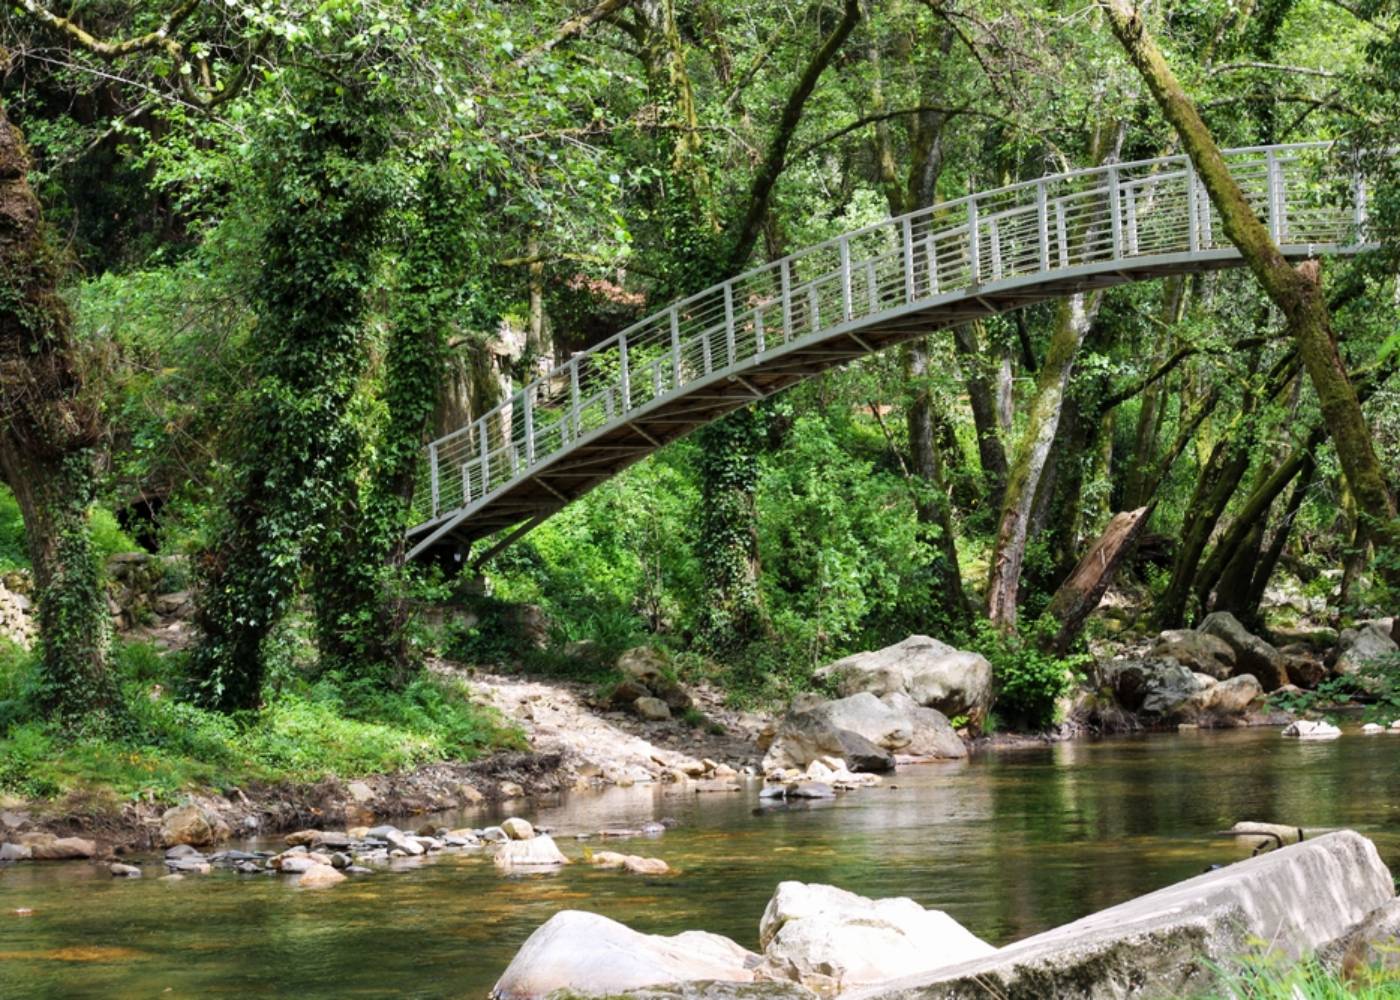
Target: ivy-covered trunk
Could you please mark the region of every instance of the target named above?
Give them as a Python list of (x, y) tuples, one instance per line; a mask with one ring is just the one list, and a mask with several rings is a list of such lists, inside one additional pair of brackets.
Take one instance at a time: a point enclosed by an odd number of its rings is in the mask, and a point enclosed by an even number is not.
[(755, 499), (758, 477), (758, 453), (766, 423), (764, 409), (751, 406), (733, 413), (699, 431), (700, 454), (699, 473), (702, 484), (702, 509), (700, 531), (700, 555), (707, 595), (701, 627), (706, 645), (718, 652), (735, 652), (764, 634), (765, 623), (760, 594)]
[(35, 583), (39, 635), (42, 646), (43, 699), (54, 716), (74, 720), (105, 711), (114, 702), (114, 688), (107, 673), (108, 623), (105, 593), (91, 540), (90, 513), (96, 482), (95, 457), (102, 430), (99, 411), (85, 391), (82, 363), (69, 308), (58, 290), (64, 266), (45, 229), (38, 199), (28, 182), (30, 161), (22, 136), (0, 105), (0, 474), (20, 505)]
[[(346, 482), (332, 532), (326, 532), (313, 554), (312, 593), (316, 610), (318, 648), (322, 669), (338, 670), (379, 687), (400, 688), (412, 678), (422, 664), (408, 641), (409, 605), (404, 596), (405, 517), (413, 494), (416, 466), (442, 397), (448, 365), (448, 333), (474, 287), (468, 263), (475, 249), (471, 192), (451, 183), (444, 167), (432, 166), (419, 184), (418, 211), (405, 230), (395, 311), (386, 355), (384, 400), (388, 420), (373, 449), (377, 457), (366, 477)], [(469, 318), (484, 327), (488, 318), (478, 312)]]
[(364, 315), (366, 291), (373, 288), (385, 203), (375, 116), (347, 91), (320, 82), (301, 95), (314, 117), (292, 107), (270, 124), (263, 160), (257, 165), (266, 224), (261, 240), (261, 274), (253, 295), (258, 322), (256, 380), (235, 445), (234, 480), (216, 542), (202, 555), (195, 619), (202, 636), (190, 665), (204, 701), (225, 711), (258, 706), (265, 672), (262, 641), (282, 618), (300, 582), (303, 555), (328, 539), (326, 531), (353, 492), (360, 441), (349, 409), (366, 364)]

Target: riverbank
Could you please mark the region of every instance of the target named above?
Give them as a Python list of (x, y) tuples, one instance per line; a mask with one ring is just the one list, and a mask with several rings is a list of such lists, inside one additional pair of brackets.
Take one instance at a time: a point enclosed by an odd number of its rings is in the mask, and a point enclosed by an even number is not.
[[(514, 814), (547, 831), (571, 863), (536, 875), (502, 871), (488, 850), (447, 850), (389, 861), (324, 891), (302, 889), (294, 875), (246, 875), (216, 865), (211, 873), (165, 883), (161, 854), (124, 854), (146, 878), (113, 878), (103, 863), (10, 864), (0, 872), (0, 925), (6, 934), (7, 974), (17, 995), (206, 995), (235, 979), (244, 993), (331, 999), (351, 993), (484, 997), (530, 934), (561, 909), (589, 909), (649, 935), (704, 929), (760, 953), (760, 918), (780, 881), (831, 884), (870, 899), (909, 896), (924, 908), (943, 910), (981, 939), (1001, 947), (1250, 855), (1247, 843), (1215, 835), (1239, 820), (1271, 820), (1316, 831), (1352, 827), (1375, 841), (1388, 865), (1400, 869), (1400, 837), (1392, 815), (1400, 738), (1356, 736), (1349, 725), (1340, 739), (1321, 744), (1285, 740), (1276, 729), (1164, 732), (977, 753), (963, 760), (900, 767), (879, 786), (812, 801), (763, 801), (758, 780), (732, 781), (741, 793), (695, 794), (701, 783), (653, 782), (493, 803), (395, 823), (410, 834), (497, 826)], [(605, 851), (663, 860), (673, 874), (655, 876), (593, 866), (587, 859)], [(235, 839), (204, 851), (285, 852), (285, 835)], [(80, 949), (109, 945), (113, 926), (122, 928), (122, 955), (100, 959)], [(666, 831), (620, 839), (600, 837), (601, 830), (642, 830), (664, 819)]]

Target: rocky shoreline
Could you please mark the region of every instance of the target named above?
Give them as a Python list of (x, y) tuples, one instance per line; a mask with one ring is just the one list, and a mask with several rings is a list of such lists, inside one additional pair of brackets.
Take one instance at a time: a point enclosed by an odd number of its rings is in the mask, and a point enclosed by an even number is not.
[[(766, 777), (771, 795), (825, 794), (864, 785), (903, 762), (965, 758), (970, 753), (1128, 730), (1257, 725), (1287, 726), (1295, 717), (1270, 708), (1266, 695), (1315, 687), (1327, 678), (1354, 675), (1368, 659), (1396, 653), (1397, 619), (1376, 620), (1347, 631), (1295, 630), (1282, 648), (1246, 631), (1231, 615), (1217, 612), (1195, 630), (1176, 630), (1099, 662), (1076, 696), (1062, 705), (1063, 724), (1039, 734), (979, 734), (972, 723), (956, 729), (950, 719), (985, 719), (993, 701), (992, 667), (984, 657), (917, 634), (882, 650), (856, 654), (818, 670), (816, 680), (840, 696), (799, 695), (779, 717), (728, 709), (719, 691), (683, 687), (665, 672), (665, 654), (643, 647), (625, 652), (615, 664), (620, 680), (606, 696), (581, 683), (484, 672), (439, 661), (431, 669), (467, 680), (477, 700), (522, 728), (531, 749), (500, 753), (473, 763), (440, 762), (401, 773), (238, 787), (221, 794), (189, 793), (180, 804), (198, 807), (225, 836), (269, 835), (309, 827), (349, 827), (567, 792), (652, 782), (696, 782), (696, 792), (728, 790), (737, 776)], [(99, 792), (83, 792), (45, 803), (0, 797), (0, 843), (40, 835), (93, 841), (100, 857), (159, 847), (161, 824), (170, 802), (120, 802)]]

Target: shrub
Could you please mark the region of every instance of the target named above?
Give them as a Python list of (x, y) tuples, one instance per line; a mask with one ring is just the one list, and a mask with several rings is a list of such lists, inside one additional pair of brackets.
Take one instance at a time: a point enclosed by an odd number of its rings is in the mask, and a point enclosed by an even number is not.
[(1042, 646), (1057, 630), (1056, 622), (1043, 618), (1012, 632), (1003, 632), (987, 621), (978, 621), (974, 646), (991, 662), (996, 693), (996, 708), (1001, 720), (1012, 725), (1032, 729), (1044, 729), (1055, 722), (1056, 701), (1070, 692), (1080, 675), (1080, 668), (1091, 659), (1084, 653), (1061, 657), (1045, 652)]

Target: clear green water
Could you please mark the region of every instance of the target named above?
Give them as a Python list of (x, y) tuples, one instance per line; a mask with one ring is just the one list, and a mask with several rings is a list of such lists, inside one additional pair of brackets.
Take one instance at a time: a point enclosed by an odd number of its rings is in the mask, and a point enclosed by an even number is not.
[[(1320, 827), (1351, 826), (1372, 836), (1393, 868), (1400, 860), (1400, 737), (1348, 735), (1331, 743), (1301, 744), (1265, 730), (1155, 736), (986, 754), (968, 763), (907, 768), (884, 786), (804, 809), (757, 811), (756, 787), (746, 794), (694, 795), (663, 788), (615, 789), (520, 811), (555, 830), (563, 852), (577, 859), (584, 848), (570, 834), (671, 816), (679, 828), (617, 848), (666, 859), (681, 874), (652, 879), (574, 865), (556, 874), (506, 878), (480, 856), (452, 855), (315, 892), (298, 890), (287, 879), (219, 874), (177, 882), (118, 880), (85, 863), (12, 866), (0, 873), (0, 997), (483, 997), (521, 941), (561, 907), (595, 910), (651, 933), (707, 928), (755, 948), (759, 917), (776, 883), (784, 878), (832, 883), (868, 896), (905, 895), (946, 910), (974, 932), (1000, 945), (1243, 856), (1232, 840), (1211, 835), (1242, 818)], [(449, 818), (452, 825), (479, 825), (499, 815), (463, 814)]]

